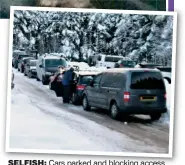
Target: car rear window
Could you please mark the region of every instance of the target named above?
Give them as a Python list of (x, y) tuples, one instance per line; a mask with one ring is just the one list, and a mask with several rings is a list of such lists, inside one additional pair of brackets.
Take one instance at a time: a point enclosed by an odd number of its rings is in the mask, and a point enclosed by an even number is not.
[(36, 66), (36, 61), (30, 61), (30, 65), (32, 66)]
[(134, 61), (124, 60), (120, 63), (125, 67), (134, 67), (136, 64), (136, 62)]
[(163, 78), (159, 72), (151, 72), (148, 71), (144, 72), (133, 72), (131, 75), (131, 89), (165, 89), (165, 84), (164, 86)]
[(94, 76), (82, 76), (80, 79), (80, 84), (85, 84), (85, 85), (89, 84), (91, 80), (92, 80)]
[(62, 66), (66, 66), (67, 64), (65, 60), (61, 59), (46, 59), (45, 63), (46, 67), (53, 67)]

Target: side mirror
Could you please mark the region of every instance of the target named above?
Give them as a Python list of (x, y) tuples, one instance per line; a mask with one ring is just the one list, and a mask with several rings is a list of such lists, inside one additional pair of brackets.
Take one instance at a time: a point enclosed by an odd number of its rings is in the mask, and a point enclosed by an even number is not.
[(41, 68), (43, 68), (43, 66), (41, 65), (38, 66)]

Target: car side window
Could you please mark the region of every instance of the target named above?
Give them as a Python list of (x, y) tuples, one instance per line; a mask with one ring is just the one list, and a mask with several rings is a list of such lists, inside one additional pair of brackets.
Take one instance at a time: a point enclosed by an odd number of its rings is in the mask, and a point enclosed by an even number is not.
[(44, 59), (42, 59), (42, 66), (44, 67), (45, 66), (44, 63)]
[(121, 73), (107, 73), (103, 75), (101, 85), (103, 87), (117, 88), (121, 88), (122, 84), (124, 84), (124, 75)]
[(98, 87), (100, 84), (101, 79), (102, 75), (103, 74), (100, 74), (94, 77), (94, 87)]

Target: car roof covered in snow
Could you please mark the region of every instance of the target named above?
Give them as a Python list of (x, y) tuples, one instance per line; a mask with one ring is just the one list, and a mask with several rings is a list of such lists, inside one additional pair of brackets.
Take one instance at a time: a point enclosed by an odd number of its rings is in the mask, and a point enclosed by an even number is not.
[(30, 59), (36, 59), (34, 57), (30, 56), (29, 57), (25, 57), (21, 59), (23, 60)]
[(58, 56), (48, 55), (44, 55), (40, 57), (43, 57), (41, 58), (48, 59), (61, 59), (65, 60), (65, 59)]
[(79, 72), (74, 72), (78, 75), (85, 76), (92, 75), (96, 75), (102, 72), (94, 71), (77, 71)]
[(137, 71), (147, 71), (156, 72), (160, 72), (160, 71), (156, 69), (142, 68), (115, 68), (113, 69), (108, 69), (105, 71), (103, 72), (118, 72), (116, 73), (121, 72)]

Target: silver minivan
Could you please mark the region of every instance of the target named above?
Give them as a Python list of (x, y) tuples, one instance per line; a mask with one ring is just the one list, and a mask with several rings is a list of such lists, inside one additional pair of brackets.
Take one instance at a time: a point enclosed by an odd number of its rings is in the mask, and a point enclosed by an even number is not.
[(97, 75), (85, 89), (83, 95), (83, 106), (84, 110), (90, 110), (91, 107), (96, 107), (104, 109), (109, 110), (112, 118), (117, 119), (123, 114), (126, 116), (133, 114), (141, 114), (150, 115), (152, 120), (158, 120), (161, 116), (161, 114), (167, 112), (166, 103), (166, 91), (164, 82), (163, 77), (160, 71), (156, 69), (127, 68), (116, 68), (114, 69), (110, 69)]
[(44, 56), (40, 56), (37, 61), (36, 66), (37, 78), (36, 76), (37, 80), (38, 81), (42, 81), (43, 85), (47, 85), (49, 84), (49, 80), (50, 76), (54, 74), (57, 70), (58, 72), (59, 66), (67, 67), (67, 63), (66, 60), (60, 57), (51, 55), (42, 55)]

